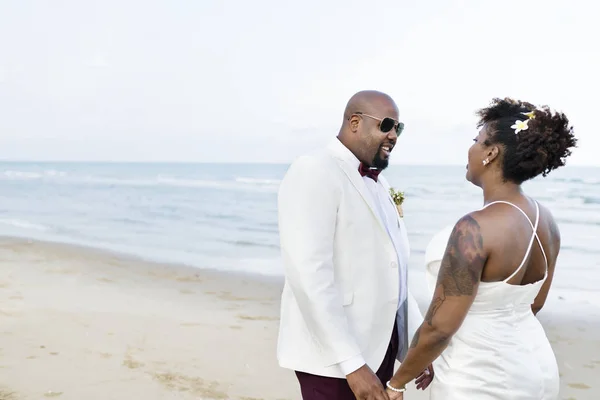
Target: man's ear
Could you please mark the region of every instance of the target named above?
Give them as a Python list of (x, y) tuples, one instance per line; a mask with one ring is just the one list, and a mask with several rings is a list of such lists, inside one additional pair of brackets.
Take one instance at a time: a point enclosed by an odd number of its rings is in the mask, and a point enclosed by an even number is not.
[(352, 132), (356, 132), (358, 129), (359, 124), (361, 119), (356, 115), (352, 115), (349, 119), (349, 125)]

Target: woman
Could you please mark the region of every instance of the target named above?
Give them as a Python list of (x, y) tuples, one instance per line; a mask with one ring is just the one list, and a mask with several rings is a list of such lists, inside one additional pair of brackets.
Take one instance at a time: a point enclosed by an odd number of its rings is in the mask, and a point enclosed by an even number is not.
[[(435, 360), (435, 376), (431, 389), (431, 399), (457, 400), (470, 399), (485, 400), (490, 399), (554, 399), (558, 398), (559, 378), (556, 360), (546, 335), (535, 315), (543, 306), (549, 291), (560, 246), (559, 230), (550, 212), (525, 194), (520, 186), (523, 182), (562, 166), (576, 144), (576, 139), (565, 115), (551, 112), (547, 107), (537, 108), (529, 103), (507, 99), (494, 99), (491, 105), (478, 112), (480, 132), (469, 151), (466, 178), (483, 190), (484, 207), (465, 215), (456, 223), (446, 239), (432, 301), (422, 324), (415, 334), (408, 353), (400, 368), (388, 383), (387, 393), (391, 400), (402, 399), (403, 388)], [(436, 249), (429, 248), (428, 255), (431, 259)], [(423, 376), (416, 380), (419, 387), (423, 385)]]

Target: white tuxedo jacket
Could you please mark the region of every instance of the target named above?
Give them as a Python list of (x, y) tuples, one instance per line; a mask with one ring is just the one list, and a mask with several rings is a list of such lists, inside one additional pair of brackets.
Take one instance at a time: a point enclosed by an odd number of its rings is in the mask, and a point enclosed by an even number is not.
[[(408, 344), (423, 318), (409, 290), (406, 302), (398, 309), (400, 280), (396, 248), (377, 213), (373, 201), (360, 173), (347, 161), (347, 149), (336, 138), (329, 147), (313, 154), (301, 157), (291, 165), (280, 186), (278, 200), (280, 241), (285, 275), (285, 284), (282, 292), (280, 326), (277, 355), (281, 367), (322, 376), (345, 378), (338, 364), (360, 354), (374, 372), (378, 369), (387, 351), (395, 319), (400, 312), (404, 324), (399, 336), (402, 350), (396, 357), (401, 361), (408, 349)], [(401, 239), (402, 259), (408, 261), (409, 244), (405, 232)], [(388, 185), (381, 174), (378, 181), (388, 192)], [(398, 223), (403, 225), (403, 220), (398, 216)]]

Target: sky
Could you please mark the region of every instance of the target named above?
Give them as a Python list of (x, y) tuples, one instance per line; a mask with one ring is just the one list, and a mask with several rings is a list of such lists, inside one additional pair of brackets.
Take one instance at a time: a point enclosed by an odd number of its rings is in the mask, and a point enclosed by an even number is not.
[(487, 106), (492, 98), (509, 96), (566, 112), (580, 141), (567, 165), (600, 165), (596, 152), (600, 142), (594, 123), (600, 89), (600, 58), (598, 12), (594, 1), (506, 0), (500, 2), (437, 0), (423, 2), (400, 0), (347, 1), (225, 0), (68, 0), (0, 0), (0, 160), (243, 162), (289, 162), (303, 153), (326, 144), (337, 134), (347, 99), (358, 90), (373, 89), (389, 93), (398, 104), (405, 129), (391, 157), (394, 164), (465, 164), (467, 150), (476, 134), (475, 110)]

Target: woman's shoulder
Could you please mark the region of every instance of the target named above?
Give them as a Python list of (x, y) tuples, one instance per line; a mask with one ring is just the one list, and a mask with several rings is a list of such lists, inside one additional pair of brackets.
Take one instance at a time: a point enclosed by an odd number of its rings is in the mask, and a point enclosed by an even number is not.
[[(512, 223), (506, 216), (507, 210), (517, 211), (513, 205), (505, 203), (499, 203), (497, 207), (484, 207), (469, 212), (461, 216), (452, 224), (446, 225), (432, 236), (426, 248), (425, 255), (426, 264), (435, 261), (441, 260), (448, 242), (452, 235), (479, 234), (484, 235), (487, 233), (497, 234), (499, 226), (505, 224), (511, 227)], [(540, 220), (548, 223), (551, 228), (558, 234), (558, 229), (551, 211), (546, 207), (538, 203), (540, 212)]]
[(510, 215), (520, 219), (525, 215), (533, 224), (536, 219), (536, 213), (539, 212), (539, 218), (540, 226), (547, 223), (550, 225), (555, 223), (554, 217), (551, 211), (543, 204), (533, 198), (525, 197), (525, 201), (517, 201), (513, 202), (503, 201), (497, 201), (486, 204), (485, 206), (466, 215), (468, 215), (476, 220), (483, 225), (490, 223), (497, 224), (503, 221), (510, 225), (513, 223), (505, 217)]
[(478, 210), (467, 213), (460, 217), (454, 223), (445, 226), (434, 234), (430, 240), (426, 248), (426, 261), (441, 260), (444, 251), (450, 238), (456, 231), (477, 228), (478, 222), (482, 217)]
[(540, 221), (545, 225), (548, 232), (551, 243), (560, 246), (560, 242), (561, 238), (560, 235), (560, 231), (557, 223), (551, 210), (547, 207), (539, 203)]

